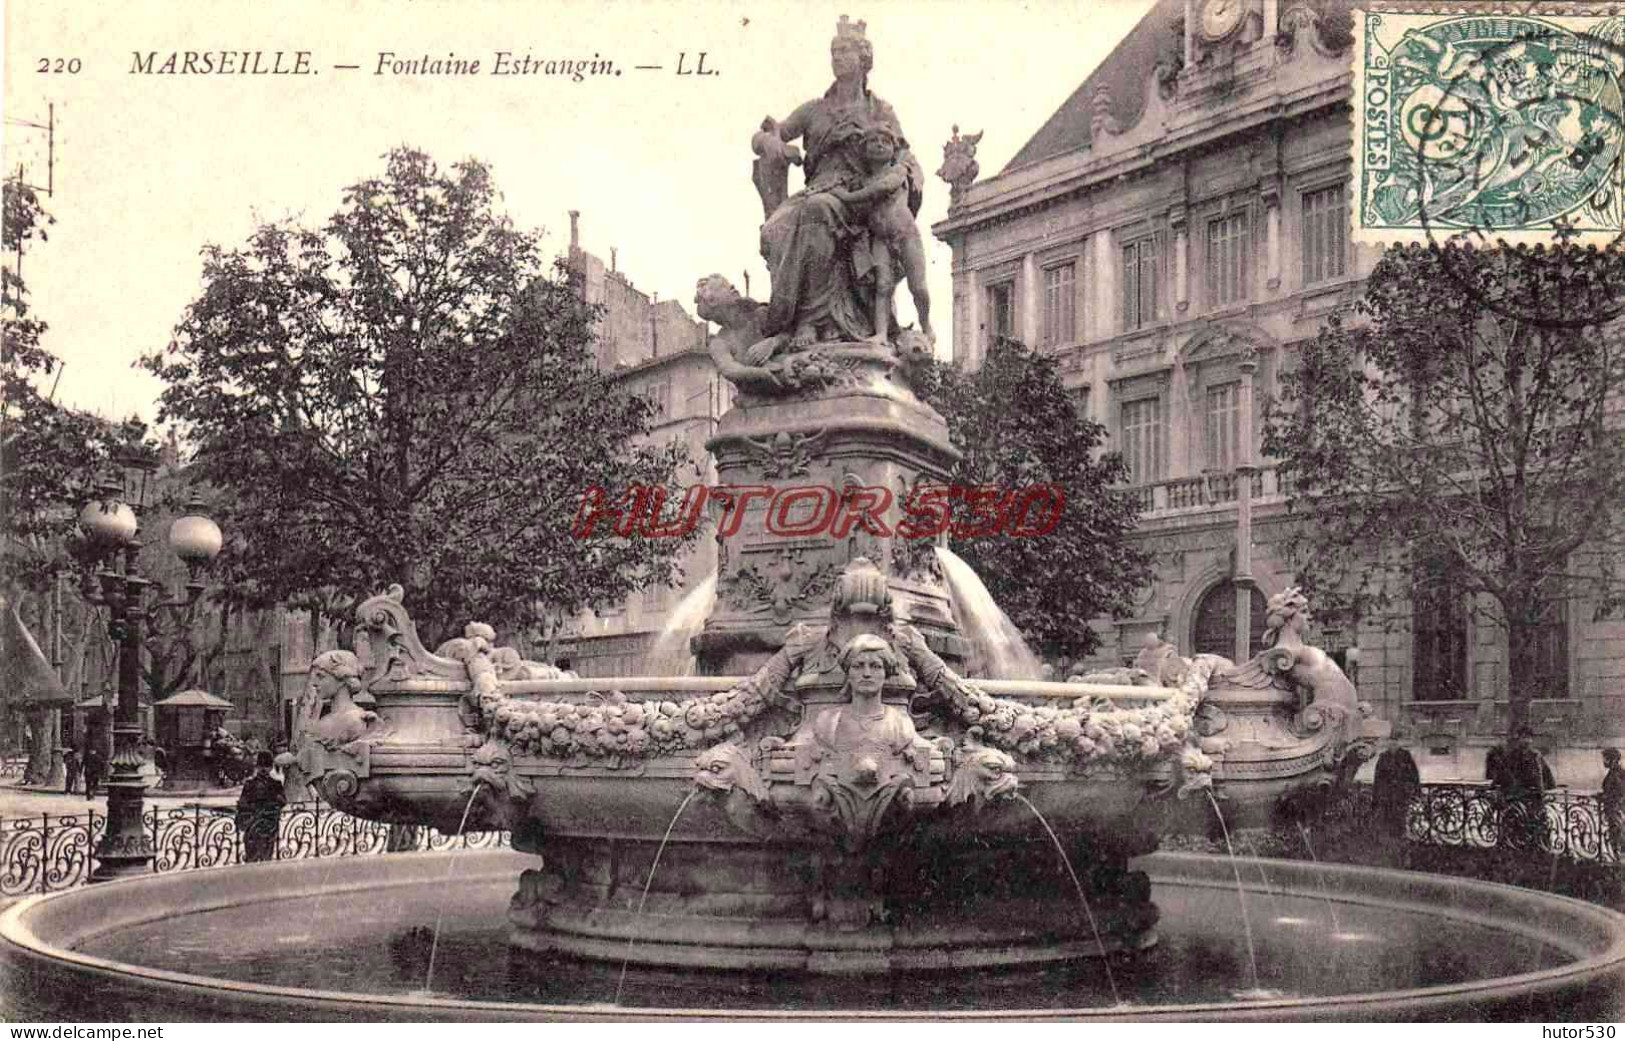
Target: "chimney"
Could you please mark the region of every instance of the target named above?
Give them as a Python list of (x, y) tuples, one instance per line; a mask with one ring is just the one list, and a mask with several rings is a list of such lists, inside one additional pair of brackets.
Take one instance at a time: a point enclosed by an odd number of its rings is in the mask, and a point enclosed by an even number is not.
[(612, 246), (611, 249), (611, 271), (615, 273), (618, 269), (618, 251), (616, 247)]
[(568, 211), (570, 222), (570, 245), (572, 250), (579, 249), (579, 221), (580, 211), (576, 210)]

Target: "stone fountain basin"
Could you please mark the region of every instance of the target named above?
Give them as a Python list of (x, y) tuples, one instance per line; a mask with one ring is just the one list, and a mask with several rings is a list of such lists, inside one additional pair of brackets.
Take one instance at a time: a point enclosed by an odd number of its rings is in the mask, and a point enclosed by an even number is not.
[[(672, 824), (694, 786), (698, 755), (675, 755), (646, 760), (629, 769), (573, 768), (557, 760), (517, 759), (513, 770), (532, 781), (536, 790), (525, 809), (526, 818), (539, 826), (541, 834), (659, 841), (671, 826), (670, 840), (757, 844), (757, 840), (729, 821), (722, 796), (700, 791)], [(471, 780), (459, 752), (437, 769), (423, 766), (427, 755), (386, 746), (372, 753), (372, 775), (359, 781), (356, 793), (335, 800), (344, 811), (367, 819), (431, 824), (447, 834), (456, 834), (468, 811), (466, 831), (500, 828), (480, 801), (469, 807)], [(1060, 768), (1017, 769), (1021, 793), (1058, 829), (1096, 833), (1121, 832), (1143, 815), (1147, 788), (1168, 781), (1167, 769), (1135, 775), (1105, 771), (1079, 777)], [(971, 810), (943, 805), (941, 787), (914, 790), (914, 810), (899, 813), (911, 821), (917, 836), (964, 842), (1042, 835), (1042, 829), (1030, 810), (1011, 799)], [(774, 801), (789, 812), (812, 797), (808, 788), (780, 782), (774, 786)], [(809, 845), (828, 845), (809, 834)]]
[[(686, 977), (632, 978), (624, 1006), (613, 1006), (615, 966), (582, 967), (583, 976), (548, 962), (545, 1001), (523, 986), (501, 994), (512, 966), (499, 929), (515, 879), (535, 858), (507, 851), (467, 851), (249, 865), (138, 878), (19, 901), (0, 915), (0, 1013), (14, 1021), (129, 1021), (850, 1019), (856, 1010), (875, 1019), (1384, 1020), (1611, 1020), (1625, 1013), (1625, 916), (1580, 901), (1504, 886), (1398, 871), (1296, 862), (1156, 854), (1135, 863), (1152, 876), (1154, 898), (1163, 908), (1161, 949), (1145, 965), (1118, 964), (1127, 1007), (1101, 999), (1100, 988), (1028, 987), (1021, 976), (949, 977), (946, 984), (898, 982), (906, 1002), (856, 991), (846, 998), (825, 978), (807, 1004), (776, 976), (757, 1004), (732, 1009)], [(401, 956), (398, 935), (403, 925), (431, 923), (444, 911), (435, 996), (421, 994), (421, 942)], [(1241, 952), (1235, 871), (1241, 875), (1264, 988), (1286, 984), (1287, 995), (1254, 994)], [(470, 946), (470, 930), (485, 930), (486, 947)], [(1399, 986), (1426, 975), (1431, 986)], [(1188, 995), (1213, 991), (1212, 1000), (1187, 1000)], [(1365, 971), (1375, 985), (1355, 991)]]

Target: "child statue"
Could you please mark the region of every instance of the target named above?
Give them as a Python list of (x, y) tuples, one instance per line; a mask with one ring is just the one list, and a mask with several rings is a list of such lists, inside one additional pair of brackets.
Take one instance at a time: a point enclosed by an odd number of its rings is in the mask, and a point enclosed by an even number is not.
[(889, 343), (892, 300), (896, 285), (896, 265), (901, 263), (923, 333), (933, 345), (936, 339), (929, 318), (930, 304), (926, 280), (926, 263), (922, 240), (908, 202), (909, 171), (902, 163), (898, 135), (886, 124), (875, 124), (863, 131), (861, 145), (866, 174), (850, 177), (846, 183), (831, 190), (833, 196), (847, 206), (854, 216), (864, 220), (876, 244), (885, 243), (891, 257), (876, 257), (876, 288), (873, 314), (875, 331), (871, 341), (881, 344)]

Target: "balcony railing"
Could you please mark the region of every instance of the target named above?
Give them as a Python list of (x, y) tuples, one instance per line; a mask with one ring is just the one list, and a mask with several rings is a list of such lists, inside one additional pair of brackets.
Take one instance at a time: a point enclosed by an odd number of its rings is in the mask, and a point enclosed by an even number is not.
[[(1233, 505), (1238, 500), (1243, 481), (1233, 470), (1171, 479), (1130, 488), (1143, 513), (1156, 513)], [(1252, 500), (1268, 499), (1287, 495), (1287, 489), (1278, 471), (1272, 466), (1254, 472), (1250, 479)]]
[[(83, 815), (33, 815), (0, 821), (0, 851), (4, 866), (0, 879), (0, 898), (72, 888), (87, 881), (93, 866), (93, 854), (106, 828), (106, 815), (90, 810)], [(458, 837), (422, 827), (391, 829), (390, 825), (353, 817), (316, 801), (285, 806), (279, 821), (274, 859), (303, 859), (428, 850), (507, 847), (510, 839), (507, 832), (470, 832)], [(153, 870), (158, 873), (241, 863), (244, 857), (232, 807), (193, 805), (180, 807), (148, 807), (143, 817), (156, 849)]]

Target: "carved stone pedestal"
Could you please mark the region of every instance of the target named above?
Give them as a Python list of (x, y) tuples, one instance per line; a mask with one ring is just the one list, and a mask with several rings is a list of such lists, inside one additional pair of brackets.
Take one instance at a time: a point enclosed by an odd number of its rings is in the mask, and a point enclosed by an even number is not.
[(694, 647), (703, 674), (739, 675), (751, 672), (782, 644), (785, 631), (796, 622), (823, 622), (837, 575), (854, 559), (867, 556), (882, 570), (903, 618), (911, 619), (949, 663), (960, 664), (969, 650), (952, 617), (947, 589), (934, 550), (941, 538), (896, 538), (904, 503), (917, 484), (941, 485), (957, 457), (942, 417), (916, 397), (899, 375), (895, 357), (868, 344), (823, 344), (815, 352), (827, 372), (802, 395), (769, 399), (742, 395), (706, 446), (717, 458), (719, 485), (768, 490), (738, 497), (729, 513), (718, 507), (720, 537), (718, 603)]

